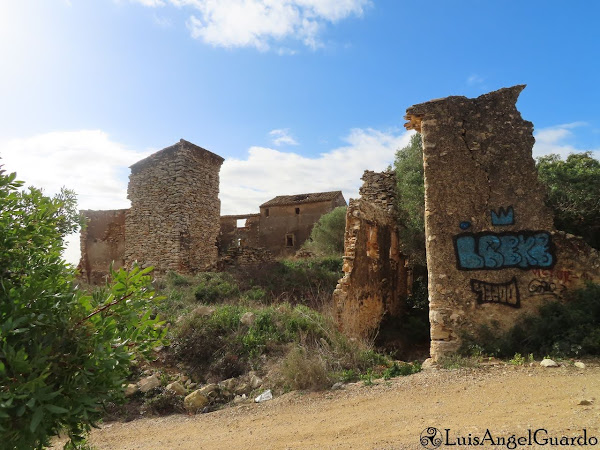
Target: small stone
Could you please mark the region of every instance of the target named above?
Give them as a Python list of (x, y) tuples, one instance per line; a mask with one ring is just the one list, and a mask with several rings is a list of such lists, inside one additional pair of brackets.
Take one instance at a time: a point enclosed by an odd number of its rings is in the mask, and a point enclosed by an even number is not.
[(422, 370), (425, 370), (432, 369), (436, 368), (436, 364), (434, 360), (432, 358), (428, 358), (423, 362), (422, 366)]
[(157, 374), (154, 374), (139, 381), (138, 386), (139, 384), (139, 390), (144, 393), (145, 393), (155, 388), (160, 386), (160, 381), (156, 375)]
[(168, 384), (166, 387), (166, 389), (175, 393), (179, 395), (184, 395), (186, 394), (186, 390), (183, 385), (179, 382), (175, 382)]
[(574, 366), (581, 369), (585, 369), (586, 367), (584, 363), (579, 361), (578, 361), (574, 363)]
[(541, 366), (544, 367), (559, 367), (559, 366), (556, 362), (551, 359), (544, 358), (540, 363)]
[(256, 318), (255, 314), (249, 311), (242, 315), (239, 322), (247, 326), (252, 326), (256, 319)]
[(344, 388), (344, 383), (340, 382), (336, 382), (331, 388), (333, 390), (340, 390)]
[(189, 411), (194, 412), (205, 407), (210, 403), (209, 399), (198, 390), (196, 390), (190, 394), (185, 397), (184, 402), (184, 407)]
[(251, 374), (250, 377), (250, 385), (252, 389), (256, 389), (262, 385), (264, 381), (255, 374)]
[(125, 397), (129, 397), (133, 395), (138, 392), (138, 388), (136, 384), (128, 384), (125, 389), (124, 393)]
[(582, 399), (578, 404), (578, 405), (587, 406), (592, 405), (593, 401), (593, 400)]
[(238, 382), (238, 379), (234, 378), (230, 378), (219, 382), (220, 386), (225, 389), (229, 391), (234, 391), (236, 386)]
[(220, 390), (220, 388), (217, 384), (211, 383), (197, 390), (199, 391), (196, 392), (200, 392), (203, 395), (208, 398), (217, 396)]

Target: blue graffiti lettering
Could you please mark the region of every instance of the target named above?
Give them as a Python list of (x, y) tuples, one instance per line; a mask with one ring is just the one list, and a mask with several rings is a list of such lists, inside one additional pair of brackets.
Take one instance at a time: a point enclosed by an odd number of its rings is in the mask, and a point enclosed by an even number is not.
[(517, 232), (495, 233), (486, 232), (480, 233), (465, 233), (455, 236), (454, 243), (459, 270), (475, 270), (479, 269), (494, 270), (515, 267), (523, 269), (546, 268), (552, 267), (555, 261), (550, 234), (544, 231), (521, 231)]

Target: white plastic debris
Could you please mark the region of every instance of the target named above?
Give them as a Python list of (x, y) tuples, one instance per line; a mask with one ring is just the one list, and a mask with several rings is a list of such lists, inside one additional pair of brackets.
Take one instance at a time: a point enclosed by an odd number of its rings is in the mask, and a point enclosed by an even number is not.
[(255, 402), (258, 403), (264, 402), (272, 399), (273, 398), (272, 393), (270, 389), (267, 390), (255, 398)]

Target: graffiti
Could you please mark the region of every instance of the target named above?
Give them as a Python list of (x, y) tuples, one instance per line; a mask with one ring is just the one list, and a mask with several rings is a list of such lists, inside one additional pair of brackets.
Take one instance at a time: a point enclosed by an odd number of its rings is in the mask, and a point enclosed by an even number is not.
[(493, 209), (491, 212), (491, 219), (492, 225), (497, 226), (514, 225), (514, 211), (512, 206), (509, 206), (506, 210), (501, 206), (497, 214)]
[(529, 282), (528, 289), (531, 295), (551, 295), (555, 297), (560, 297), (564, 292), (567, 288), (563, 285), (556, 285), (556, 283), (543, 280), (539, 279), (534, 279)]
[(462, 230), (466, 230), (471, 227), (471, 222), (469, 221), (462, 221), (459, 225), (459, 226)]
[(516, 277), (513, 277), (509, 282), (503, 283), (491, 283), (473, 279), (470, 280), (472, 291), (477, 294), (477, 301), (479, 304), (488, 303), (493, 303), (502, 304), (516, 308), (520, 308), (520, 299)]
[(591, 281), (593, 277), (586, 272), (578, 273), (570, 269), (551, 269), (547, 270), (541, 269), (535, 269), (531, 272), (538, 278), (548, 278), (559, 281), (562, 285), (568, 285), (579, 280), (587, 281)]
[(508, 268), (530, 269), (537, 268), (550, 268), (555, 264), (554, 248), (550, 234), (544, 231), (520, 231), (518, 232), (492, 233), (488, 232), (476, 233), (463, 233), (454, 237), (454, 244), (457, 260), (457, 266), (459, 270), (498, 270)]

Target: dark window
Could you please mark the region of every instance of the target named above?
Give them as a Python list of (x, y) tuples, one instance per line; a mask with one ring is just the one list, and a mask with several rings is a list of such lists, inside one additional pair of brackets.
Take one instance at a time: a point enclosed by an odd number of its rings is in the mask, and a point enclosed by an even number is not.
[(266, 208), (265, 211), (265, 216), (268, 217), (269, 217), (269, 208)]
[(293, 247), (294, 245), (294, 235), (292, 234), (287, 234), (286, 237), (286, 246), (289, 247)]
[(295, 214), (298, 215), (300, 214), (300, 208), (295, 208)]

